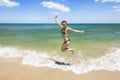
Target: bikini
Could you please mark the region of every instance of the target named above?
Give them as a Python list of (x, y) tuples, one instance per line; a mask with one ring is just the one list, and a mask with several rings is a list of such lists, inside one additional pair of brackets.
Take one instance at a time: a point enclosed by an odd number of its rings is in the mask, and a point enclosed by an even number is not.
[[(66, 33), (67, 35), (67, 31), (66, 30), (62, 28), (61, 30), (61, 34), (65, 35)], [(63, 43), (70, 43), (71, 41), (69, 37), (68, 40), (67, 40)]]

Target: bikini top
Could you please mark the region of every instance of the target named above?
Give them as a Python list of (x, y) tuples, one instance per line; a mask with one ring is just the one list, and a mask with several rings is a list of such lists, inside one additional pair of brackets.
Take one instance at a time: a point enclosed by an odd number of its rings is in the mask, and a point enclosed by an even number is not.
[(67, 34), (67, 31), (66, 30), (62, 28), (61, 31), (62, 34)]

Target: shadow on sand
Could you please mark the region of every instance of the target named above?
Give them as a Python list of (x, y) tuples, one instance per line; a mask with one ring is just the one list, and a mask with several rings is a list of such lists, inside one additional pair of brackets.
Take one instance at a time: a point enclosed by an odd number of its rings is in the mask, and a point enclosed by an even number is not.
[(62, 62), (52, 59), (50, 59), (56, 63), (54, 64), (60, 65), (71, 66), (71, 64), (69, 63)]

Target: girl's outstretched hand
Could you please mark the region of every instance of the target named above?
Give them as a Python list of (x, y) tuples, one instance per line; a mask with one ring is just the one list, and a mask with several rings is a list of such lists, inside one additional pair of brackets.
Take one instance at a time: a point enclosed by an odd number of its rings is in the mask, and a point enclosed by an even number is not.
[(57, 17), (58, 16), (53, 17), (56, 19)]
[(79, 33), (84, 33), (86, 31), (83, 30)]

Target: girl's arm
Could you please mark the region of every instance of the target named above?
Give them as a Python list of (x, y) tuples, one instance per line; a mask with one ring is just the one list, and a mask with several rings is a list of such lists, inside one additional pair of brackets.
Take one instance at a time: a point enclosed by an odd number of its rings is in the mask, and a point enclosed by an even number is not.
[(56, 15), (54, 18), (55, 18), (55, 22), (60, 26), (61, 29), (62, 27), (62, 26), (58, 20)]
[(73, 32), (84, 33), (84, 30), (76, 30), (69, 27), (68, 26), (68, 30)]

